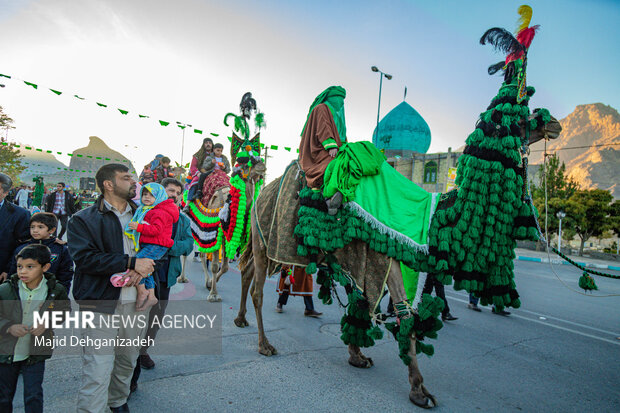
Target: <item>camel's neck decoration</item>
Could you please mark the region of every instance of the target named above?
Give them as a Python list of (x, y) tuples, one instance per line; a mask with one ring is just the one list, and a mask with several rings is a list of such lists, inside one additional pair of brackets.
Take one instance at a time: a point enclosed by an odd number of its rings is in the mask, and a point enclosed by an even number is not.
[(489, 67), (490, 75), (502, 69), (504, 73), (504, 83), (486, 111), (482, 113), (474, 131), (466, 140), (467, 145), (459, 161), (456, 183), (459, 188), (443, 196), (432, 222), (429, 234), (429, 255), (418, 254), (416, 269), (431, 274), (447, 285), (453, 276), (456, 290), (464, 289), (480, 297), (483, 305), (494, 304), (499, 311), (507, 306), (519, 307), (520, 303), (514, 282), (513, 259), (517, 239), (538, 239), (535, 219), (524, 184), (525, 169), (521, 158), (526, 153), (531, 132), (552, 120), (547, 109), (536, 110), (532, 118), (528, 107), (529, 99), (534, 93), (534, 88), (525, 86), (525, 73), (528, 49), (538, 26), (528, 27), (532, 12), (528, 5), (519, 8), (522, 22), (516, 38), (505, 29), (495, 28), (488, 30), (481, 38), (481, 44), (489, 43), (508, 54), (506, 60)]

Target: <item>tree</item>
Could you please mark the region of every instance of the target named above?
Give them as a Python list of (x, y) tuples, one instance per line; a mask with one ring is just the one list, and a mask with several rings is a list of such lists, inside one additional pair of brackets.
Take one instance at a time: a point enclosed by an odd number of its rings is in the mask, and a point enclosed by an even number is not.
[[(23, 157), (17, 149), (15, 149), (13, 144), (6, 142), (6, 139), (0, 137), (0, 171), (10, 176), (16, 184), (19, 179), (18, 177), (25, 168), (21, 163), (20, 159)], [(0, 105), (0, 129), (14, 129), (13, 120), (3, 112), (3, 109)]]
[[(539, 182), (537, 186), (534, 182), (531, 187), (533, 202), (540, 214), (539, 221), (543, 230), (545, 229), (545, 217), (547, 220), (547, 228), (550, 234), (557, 233), (559, 228), (559, 220), (556, 214), (560, 211), (566, 212), (568, 199), (579, 189), (579, 186), (573, 178), (567, 176), (565, 163), (561, 162), (556, 154), (552, 154), (547, 157), (546, 168), (543, 164), (536, 175)], [(563, 225), (562, 239), (571, 239), (576, 233), (571, 228), (567, 228)], [(546, 179), (546, 188), (547, 192), (545, 198), (545, 177)], [(547, 208), (545, 208), (545, 200), (547, 203)]]
[(591, 237), (600, 237), (605, 231), (610, 229), (611, 221), (609, 214), (611, 210), (610, 204), (613, 198), (610, 192), (606, 190), (596, 189), (590, 190), (578, 190), (571, 196), (566, 204), (566, 224), (574, 230), (581, 240), (579, 255), (582, 256), (585, 242)]

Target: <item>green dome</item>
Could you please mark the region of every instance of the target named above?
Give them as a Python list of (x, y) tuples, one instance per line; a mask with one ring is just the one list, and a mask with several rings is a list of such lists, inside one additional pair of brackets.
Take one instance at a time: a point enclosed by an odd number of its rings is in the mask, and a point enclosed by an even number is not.
[(431, 135), (429, 126), (419, 113), (407, 103), (403, 101), (382, 118), (378, 125), (379, 132), (377, 140), (377, 128), (373, 133), (373, 142), (378, 149), (384, 149), (392, 151), (414, 151), (420, 153), (426, 153), (430, 147), (431, 139)]

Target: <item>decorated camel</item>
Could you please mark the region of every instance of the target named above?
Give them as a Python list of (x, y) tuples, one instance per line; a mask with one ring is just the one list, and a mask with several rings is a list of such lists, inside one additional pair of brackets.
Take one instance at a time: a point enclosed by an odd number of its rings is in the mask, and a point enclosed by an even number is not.
[[(246, 243), (249, 235), (249, 213), (264, 179), (265, 167), (260, 157), (260, 130), (264, 125), (263, 114), (257, 111), (256, 102), (249, 91), (242, 97), (239, 116), (228, 112), (223, 122), (228, 126), (227, 120), (233, 116), (235, 131), (241, 133), (242, 139), (234, 131), (231, 140), (231, 162), (234, 166), (231, 179), (222, 170), (216, 170), (205, 178), (201, 190), (202, 197), (189, 202), (188, 214), (192, 222), (192, 232), (200, 253), (202, 266), (205, 274), (205, 287), (210, 290), (208, 301), (222, 301), (217, 291), (217, 283), (222, 275), (228, 271), (229, 263)], [(249, 137), (249, 120), (254, 114), (257, 132), (253, 138)], [(211, 277), (207, 268), (206, 253), (212, 254)]]
[[(239, 327), (247, 326), (245, 301), (250, 290), (257, 320), (259, 353), (268, 356), (278, 353), (266, 338), (262, 316), (263, 292), (266, 276), (273, 274), (284, 264), (306, 267), (307, 274), (318, 271), (319, 297), (326, 303), (331, 303), (337, 283), (344, 287), (349, 302), (341, 322), (342, 340), (348, 345), (350, 365), (368, 369), (373, 363), (359, 348), (372, 346), (383, 335), (377, 324), (385, 319), (376, 311), (386, 285), (395, 305), (397, 321), (384, 323), (398, 342), (400, 357), (409, 368), (410, 400), (418, 406), (436, 405), (436, 400), (425, 387), (416, 359), (418, 353), (433, 354), (434, 349), (423, 341), (425, 337), (435, 338), (442, 324), (437, 317), (444, 305), (441, 299), (421, 294), (426, 276), (435, 277), (447, 284), (455, 277), (455, 288), (464, 289), (479, 296), (485, 304), (518, 307), (520, 303), (515, 287), (512, 262), (516, 239), (536, 239), (535, 214), (524, 177), (527, 169), (528, 144), (544, 138), (556, 138), (560, 130), (559, 124), (545, 109), (529, 110), (528, 103), (535, 90), (525, 84), (527, 52), (537, 26), (528, 28), (532, 9), (523, 5), (519, 10), (522, 21), (516, 37), (504, 29), (494, 28), (484, 34), (480, 43), (488, 43), (509, 54), (505, 61), (490, 68), (489, 73), (503, 69), (504, 81), (497, 95), (481, 115), (460, 159), (457, 172), (459, 189), (442, 195), (427, 193), (394, 170), (370, 143), (345, 144), (336, 116), (342, 106), (343, 91), (325, 92), (313, 104), (302, 138), (299, 160), (292, 163), (281, 178), (267, 185), (261, 192), (251, 212), (251, 239), (239, 262), (242, 278), (242, 291), (239, 313), (234, 322)], [(314, 109), (334, 116), (331, 126), (338, 150), (337, 158), (327, 161), (322, 191), (309, 185), (314, 177), (304, 165), (303, 152), (306, 133), (314, 133)], [(332, 142), (321, 143), (327, 152)]]

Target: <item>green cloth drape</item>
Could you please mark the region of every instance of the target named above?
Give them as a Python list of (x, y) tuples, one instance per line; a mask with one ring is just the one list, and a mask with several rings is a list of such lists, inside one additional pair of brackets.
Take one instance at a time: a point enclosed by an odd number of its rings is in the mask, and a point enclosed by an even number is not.
[(371, 142), (365, 141), (360, 142), (346, 143), (339, 150), (338, 156), (334, 160), (330, 162), (325, 172), (323, 194), (325, 198), (329, 198), (339, 191), (343, 194), (343, 202), (348, 202), (354, 199), (356, 189), (360, 181), (363, 176), (369, 176), (378, 174), (382, 165), (385, 161), (385, 157)]

